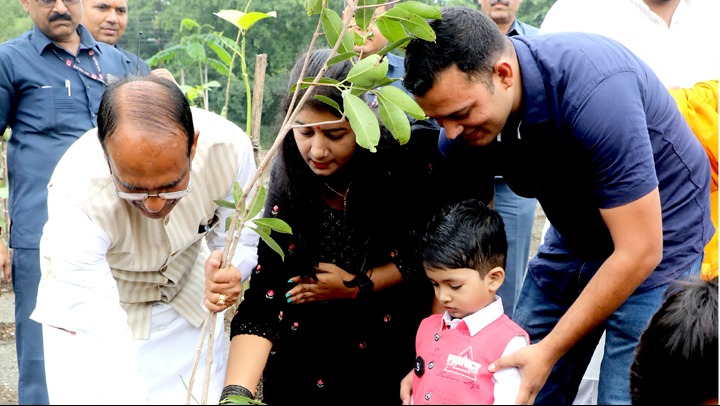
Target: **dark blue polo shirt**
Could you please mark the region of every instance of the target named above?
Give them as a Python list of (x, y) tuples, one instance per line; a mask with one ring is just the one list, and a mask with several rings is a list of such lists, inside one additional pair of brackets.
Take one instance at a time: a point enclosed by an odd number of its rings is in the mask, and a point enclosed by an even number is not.
[[(658, 186), (662, 205), (664, 242), (662, 262), (639, 289), (656, 286), (686, 270), (701, 253), (714, 232), (710, 217), (709, 197), (710, 169), (707, 157), (666, 89), (649, 67), (619, 43), (593, 34), (563, 33), (510, 38), (518, 56), (522, 80), (523, 104), (519, 113), (510, 117), (498, 140), (483, 148), (476, 148), (476, 160), (504, 177), (511, 189), (521, 196), (537, 198), (552, 226), (529, 269), (532, 276), (542, 286), (562, 289), (568, 270), (583, 266), (589, 278), (613, 251), (613, 242), (598, 210), (621, 206), (641, 198)], [(469, 149), (462, 141), (453, 143), (450, 150), (444, 141), (445, 154)]]
[[(106, 80), (109, 74), (120, 78), (127, 74), (127, 63), (124, 54), (107, 44), (96, 43), (89, 32), (80, 25), (77, 30), (81, 40), (77, 58), (54, 44), (43, 32), (36, 27), (24, 34), (0, 45), (0, 134), (9, 126), (12, 130), (7, 152), (9, 184), (9, 208), (11, 221), (10, 246), (14, 248), (38, 248), (43, 226), (47, 219), (47, 183), (59, 159), (73, 142), (88, 130), (96, 127), (99, 104), (106, 85), (84, 74), (95, 75), (100, 71)], [(75, 69), (71, 66), (73, 62), (82, 69)]]

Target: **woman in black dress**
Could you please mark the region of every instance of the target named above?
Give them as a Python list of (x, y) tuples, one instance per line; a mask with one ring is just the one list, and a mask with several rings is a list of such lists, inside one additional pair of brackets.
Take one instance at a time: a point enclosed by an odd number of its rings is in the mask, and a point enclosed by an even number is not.
[[(258, 247), (259, 263), (231, 325), (231, 342), (224, 395), (254, 393), (262, 376), (263, 382), (263, 401), (271, 405), (308, 401), (313, 404), (400, 403), (399, 382), (413, 365), (415, 333), (422, 318), (430, 314), (433, 294), (417, 252), (419, 234), (432, 209), (433, 191), (429, 183), (437, 136), (434, 127), (414, 123), (415, 132), (408, 144), (401, 145), (385, 132), (375, 153), (357, 145), (355, 133), (335, 108), (313, 97), (320, 94), (343, 106), (342, 94), (335, 87), (317, 86), (299, 113), (273, 164), (264, 215), (284, 220), (292, 227), (292, 235), (273, 233), (273, 237), (285, 253), (285, 261), (262, 241)], [(324, 65), (330, 49), (312, 51), (305, 77), (314, 77)], [(329, 67), (324, 77), (343, 81), (352, 65), (347, 61)], [(305, 58), (303, 54), (291, 71), (289, 85), (296, 83)], [(289, 108), (291, 94), (283, 101), (283, 115)]]

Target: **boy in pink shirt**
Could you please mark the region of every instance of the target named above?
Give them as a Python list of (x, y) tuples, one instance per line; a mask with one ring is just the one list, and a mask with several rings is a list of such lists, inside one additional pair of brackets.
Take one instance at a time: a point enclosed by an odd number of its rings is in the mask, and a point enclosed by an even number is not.
[(421, 247), (426, 273), (432, 282), (437, 300), (445, 309), (444, 314), (434, 314), (424, 319), (419, 327), (416, 339), (416, 367), (402, 380), (400, 394), (403, 404), (514, 404), (520, 385), (520, 374), (518, 368), (507, 368), (491, 374), (486, 367), (495, 360), (528, 345), (529, 337), (525, 331), (504, 314), (502, 300), (496, 294), (504, 279), (507, 245), (503, 222), (499, 214), (478, 200), (470, 199), (444, 207), (429, 223)]

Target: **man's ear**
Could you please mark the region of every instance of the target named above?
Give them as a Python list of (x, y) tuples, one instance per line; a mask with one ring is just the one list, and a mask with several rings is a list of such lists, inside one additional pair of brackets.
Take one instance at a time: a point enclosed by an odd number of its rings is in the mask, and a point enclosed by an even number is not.
[(501, 58), (494, 64), (494, 74), (498, 76), (500, 83), (506, 88), (511, 88), (514, 84), (515, 78), (513, 66), (507, 58)]
[(190, 153), (190, 156), (191, 162), (194, 157), (196, 150), (198, 140), (200, 132), (196, 129), (194, 132), (194, 136), (193, 143)]
[(495, 267), (488, 272), (485, 277), (485, 282), (488, 289), (495, 293), (502, 285), (504, 281), (505, 273), (502, 267)]

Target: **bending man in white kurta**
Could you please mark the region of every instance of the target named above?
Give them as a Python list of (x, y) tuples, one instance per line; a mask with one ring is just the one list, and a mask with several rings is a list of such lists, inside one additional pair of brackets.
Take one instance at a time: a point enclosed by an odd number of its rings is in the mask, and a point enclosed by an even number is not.
[[(239, 300), (242, 280), (246, 279), (256, 263), (257, 235), (245, 227), (230, 267), (219, 271), (220, 250), (225, 246), (225, 224), (232, 211), (217, 206), (217, 199), (231, 200), (234, 181), (244, 188), (256, 170), (250, 139), (233, 123), (212, 113), (189, 107), (187, 100), (175, 84), (162, 78), (130, 78), (108, 86), (101, 102), (97, 130), (91, 130), (74, 143), (60, 161), (49, 183), (49, 216), (40, 245), (42, 275), (36, 308), (31, 318), (43, 324), (48, 389), (51, 404), (184, 404), (206, 310), (222, 311)], [(221, 391), (225, 374), (225, 339), (222, 314), (217, 315), (209, 398), (216, 399)], [(196, 400), (200, 401), (205, 362), (205, 344), (193, 387)]]

